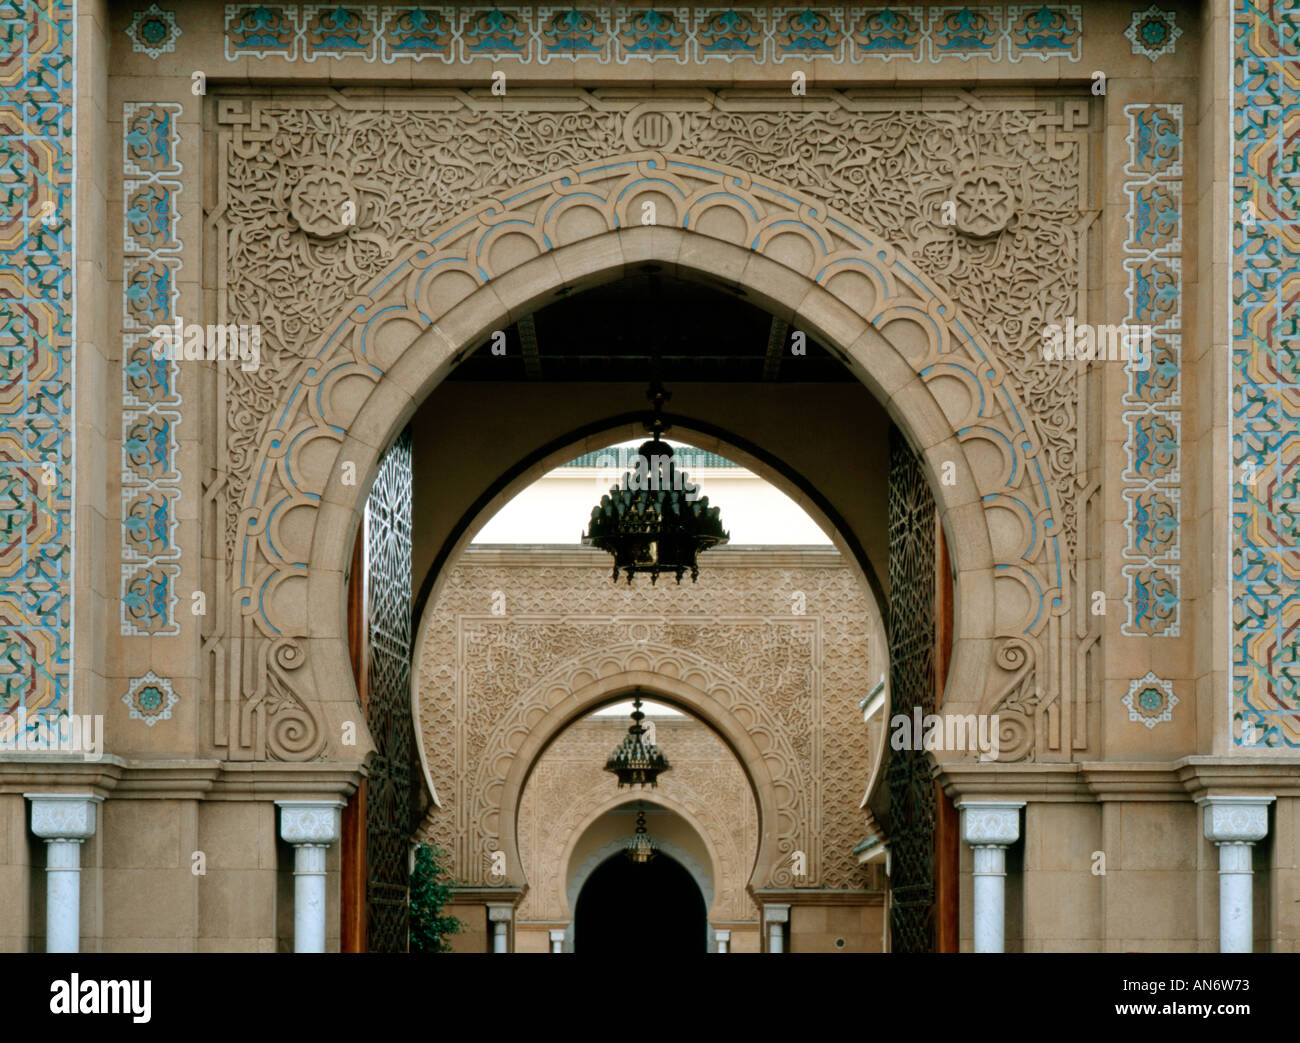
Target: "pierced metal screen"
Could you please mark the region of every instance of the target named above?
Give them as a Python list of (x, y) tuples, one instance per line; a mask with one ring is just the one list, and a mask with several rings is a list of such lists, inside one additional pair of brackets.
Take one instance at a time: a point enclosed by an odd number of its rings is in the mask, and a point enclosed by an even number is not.
[[(889, 636), (891, 715), (904, 714), (910, 718), (916, 706), (925, 714), (934, 713), (935, 573), (935, 504), (918, 458), (897, 429), (891, 427), (889, 481)], [(935, 794), (928, 761), (923, 750), (891, 750), (887, 778), (890, 799), (891, 905), (892, 950), (898, 952), (933, 952)]]
[(406, 952), (408, 943), (408, 848), (413, 826), (414, 740), (410, 708), (411, 659), (412, 509), (411, 439), (405, 431), (385, 456), (368, 500), (367, 562), (368, 639), (369, 643), (367, 723), (378, 749), (370, 760), (366, 794), (367, 904), (368, 949), (372, 952)]

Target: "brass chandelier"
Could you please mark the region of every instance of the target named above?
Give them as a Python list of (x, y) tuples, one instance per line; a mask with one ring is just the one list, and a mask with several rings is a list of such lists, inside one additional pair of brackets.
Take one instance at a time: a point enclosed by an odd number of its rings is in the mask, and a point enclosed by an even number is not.
[(658, 775), (672, 769), (667, 759), (657, 746), (645, 741), (646, 728), (640, 723), (646, 715), (641, 711), (642, 701), (638, 695), (634, 700), (633, 723), (629, 728), (627, 735), (607, 760), (604, 770), (614, 773), (618, 780), (618, 787), (638, 785), (656, 787)]
[[(633, 701), (632, 723), (626, 736), (606, 761), (605, 770), (616, 775), (620, 790), (624, 785), (657, 786), (658, 776), (672, 767), (659, 748), (645, 739), (648, 729), (641, 723), (646, 716), (642, 711), (642, 701), (638, 694)], [(643, 803), (639, 803), (635, 833), (624, 850), (625, 856), (634, 863), (643, 865), (657, 856), (657, 845), (647, 832)]]
[(624, 851), (624, 855), (632, 862), (638, 864), (644, 864), (655, 858), (658, 852), (656, 843), (648, 834), (645, 821), (644, 807), (638, 806), (635, 834)]
[(646, 395), (653, 402), (653, 415), (646, 425), (653, 438), (640, 446), (637, 466), (624, 475), (592, 511), (582, 542), (609, 552), (614, 558), (613, 578), (616, 583), (622, 571), (630, 585), (636, 572), (649, 573), (653, 586), (661, 572), (674, 573), (678, 584), (688, 570), (694, 583), (698, 576), (697, 554), (729, 541), (729, 534), (723, 530), (718, 509), (710, 506), (707, 497), (695, 498), (697, 488), (673, 461), (673, 448), (660, 438), (669, 429), (662, 415), (663, 405), (671, 396), (656, 379)]

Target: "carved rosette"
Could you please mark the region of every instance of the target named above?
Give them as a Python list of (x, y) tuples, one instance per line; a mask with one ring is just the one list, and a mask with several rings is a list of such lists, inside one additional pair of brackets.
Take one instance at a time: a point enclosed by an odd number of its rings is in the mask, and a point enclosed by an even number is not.
[(290, 214), (304, 232), (318, 238), (331, 238), (342, 235), (356, 225), (358, 197), (349, 180), (338, 172), (318, 167), (306, 173), (293, 189), (289, 202)]
[(954, 182), (951, 195), (955, 204), (955, 226), (959, 232), (974, 238), (987, 238), (998, 234), (1008, 227), (1015, 215), (1017, 202), (1014, 190), (1006, 177), (991, 168), (975, 168), (961, 171)]

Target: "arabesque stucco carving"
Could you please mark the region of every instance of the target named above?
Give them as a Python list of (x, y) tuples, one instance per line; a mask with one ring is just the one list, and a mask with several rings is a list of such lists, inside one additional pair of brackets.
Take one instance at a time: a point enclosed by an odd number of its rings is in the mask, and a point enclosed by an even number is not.
[[(263, 364), (255, 373), (229, 368), (216, 376), (222, 422), (207, 503), (222, 532), (211, 582), (224, 596), (205, 643), (228, 731), (215, 732), (237, 755), (303, 759), (329, 749), (309, 653), (311, 569), (331, 567), (312, 556), (322, 502), (355, 511), (362, 493), (337, 484), (338, 446), (353, 436), (377, 455), (383, 433), (354, 431), (354, 421), (416, 339), (430, 380), (485, 330), (448, 320), (460, 303), (477, 315), (488, 305), (473, 295), (535, 258), (590, 240), (585, 263), (599, 265), (605, 236), (639, 229), (647, 201), (655, 204), (656, 226), (759, 255), (831, 296), (806, 298), (811, 322), (837, 302), (905, 358), (922, 383), (894, 401), (905, 422), (922, 392), (942, 410), (962, 468), (978, 486), (962, 495), (983, 507), (997, 593), (993, 664), (980, 694), (962, 693), (1003, 720), (1003, 759), (1066, 758), (1088, 743), (1077, 661), (1090, 639), (1076, 574), (1085, 444), (1076, 368), (1041, 361), (1036, 344), (1043, 323), (1078, 310), (1082, 298), (1089, 104), (1081, 100), (948, 94), (902, 103), (866, 93), (823, 92), (796, 99), (764, 92), (686, 90), (656, 94), (566, 90), (499, 98), (452, 90), (387, 99), (350, 91), (267, 98), (232, 96), (217, 101), (220, 320), (263, 324)], [(354, 221), (341, 233), (303, 200), (303, 184), (328, 192), (323, 206), (355, 201)], [(637, 124), (650, 113), (668, 124), (670, 151), (639, 148)], [(846, 361), (871, 371), (871, 352), (840, 344)]]

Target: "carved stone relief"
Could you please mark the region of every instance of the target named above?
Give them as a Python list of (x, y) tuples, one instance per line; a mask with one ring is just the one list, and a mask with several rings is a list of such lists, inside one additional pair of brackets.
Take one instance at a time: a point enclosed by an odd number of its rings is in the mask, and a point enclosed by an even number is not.
[[(549, 711), (598, 678), (645, 670), (687, 683), (706, 693), (740, 721), (757, 743), (774, 782), (775, 822), (762, 825), (778, 834), (776, 864), (754, 868), (754, 886), (852, 887), (862, 882), (852, 851), (865, 825), (859, 802), (871, 769), (868, 737), (857, 706), (872, 677), (869, 605), (849, 567), (729, 565), (719, 552), (698, 585), (653, 592), (610, 584), (604, 558), (594, 556), (591, 564), (525, 566), (477, 564), (472, 551), (452, 569), (440, 598), (426, 613), (417, 644), (418, 729), (442, 809), (429, 812), (424, 832), (453, 856), (456, 878), (471, 886), (504, 883), (490, 876), (492, 853), (503, 846), (505, 787), (514, 754)], [(512, 610), (505, 618), (490, 615), (492, 592), (503, 591)], [(806, 592), (806, 615), (790, 615), (788, 593), (793, 588)], [(798, 849), (807, 854), (807, 877), (794, 878), (788, 856)], [(755, 855), (752, 847), (745, 860), (747, 878)]]
[[(566, 897), (571, 867), (564, 858), (594, 809), (605, 805), (617, 792), (616, 780), (602, 768), (606, 757), (626, 732), (626, 720), (594, 720), (589, 718), (570, 727), (546, 750), (529, 779), (519, 808), (520, 853), (530, 888), (517, 914), (520, 920), (561, 921), (573, 916)], [(722, 921), (757, 920), (757, 908), (746, 889), (758, 845), (758, 816), (748, 781), (733, 753), (704, 725), (689, 719), (659, 721), (657, 741), (664, 749), (672, 767), (645, 796), (651, 801), (666, 799), (684, 808), (699, 822), (720, 863), (712, 868), (714, 887), (710, 918)], [(640, 791), (623, 791), (629, 801), (640, 795)]]
[[(394, 361), (393, 342), (407, 342), (468, 293), (517, 264), (520, 251), (539, 253), (639, 222), (641, 200), (656, 199), (660, 223), (755, 250), (824, 287), (901, 344), (972, 455), (998, 566), (998, 670), (981, 709), (1022, 715), (1022, 739), (1004, 757), (1066, 756), (1080, 747), (1074, 679), (1077, 476), (1083, 472), (1076, 369), (1040, 359), (1040, 330), (1081, 306), (1087, 101), (938, 95), (905, 105), (844, 91), (791, 101), (760, 93), (691, 91), (662, 96), (574, 90), (487, 100), (459, 90), (409, 96), (398, 106), (360, 93), (218, 100), (220, 304), (231, 320), (263, 324), (263, 363), (255, 373), (232, 367), (218, 374), (225, 419), (208, 501), (220, 523), (230, 610), (208, 635), (215, 676), (228, 687), (231, 719), (244, 720), (242, 693), (283, 693), (294, 712), (304, 700), (305, 583), (313, 513), (331, 472), (333, 447), (358, 411), (356, 386), (377, 383)], [(338, 222), (292, 198), (304, 183), (316, 183), (340, 209)], [(667, 141), (673, 152), (628, 152), (650, 138)], [(346, 224), (342, 209), (355, 195), (355, 224)], [(265, 748), (256, 736), (239, 735), (240, 745)], [(955, 203), (955, 223), (942, 220), (948, 202)]]

